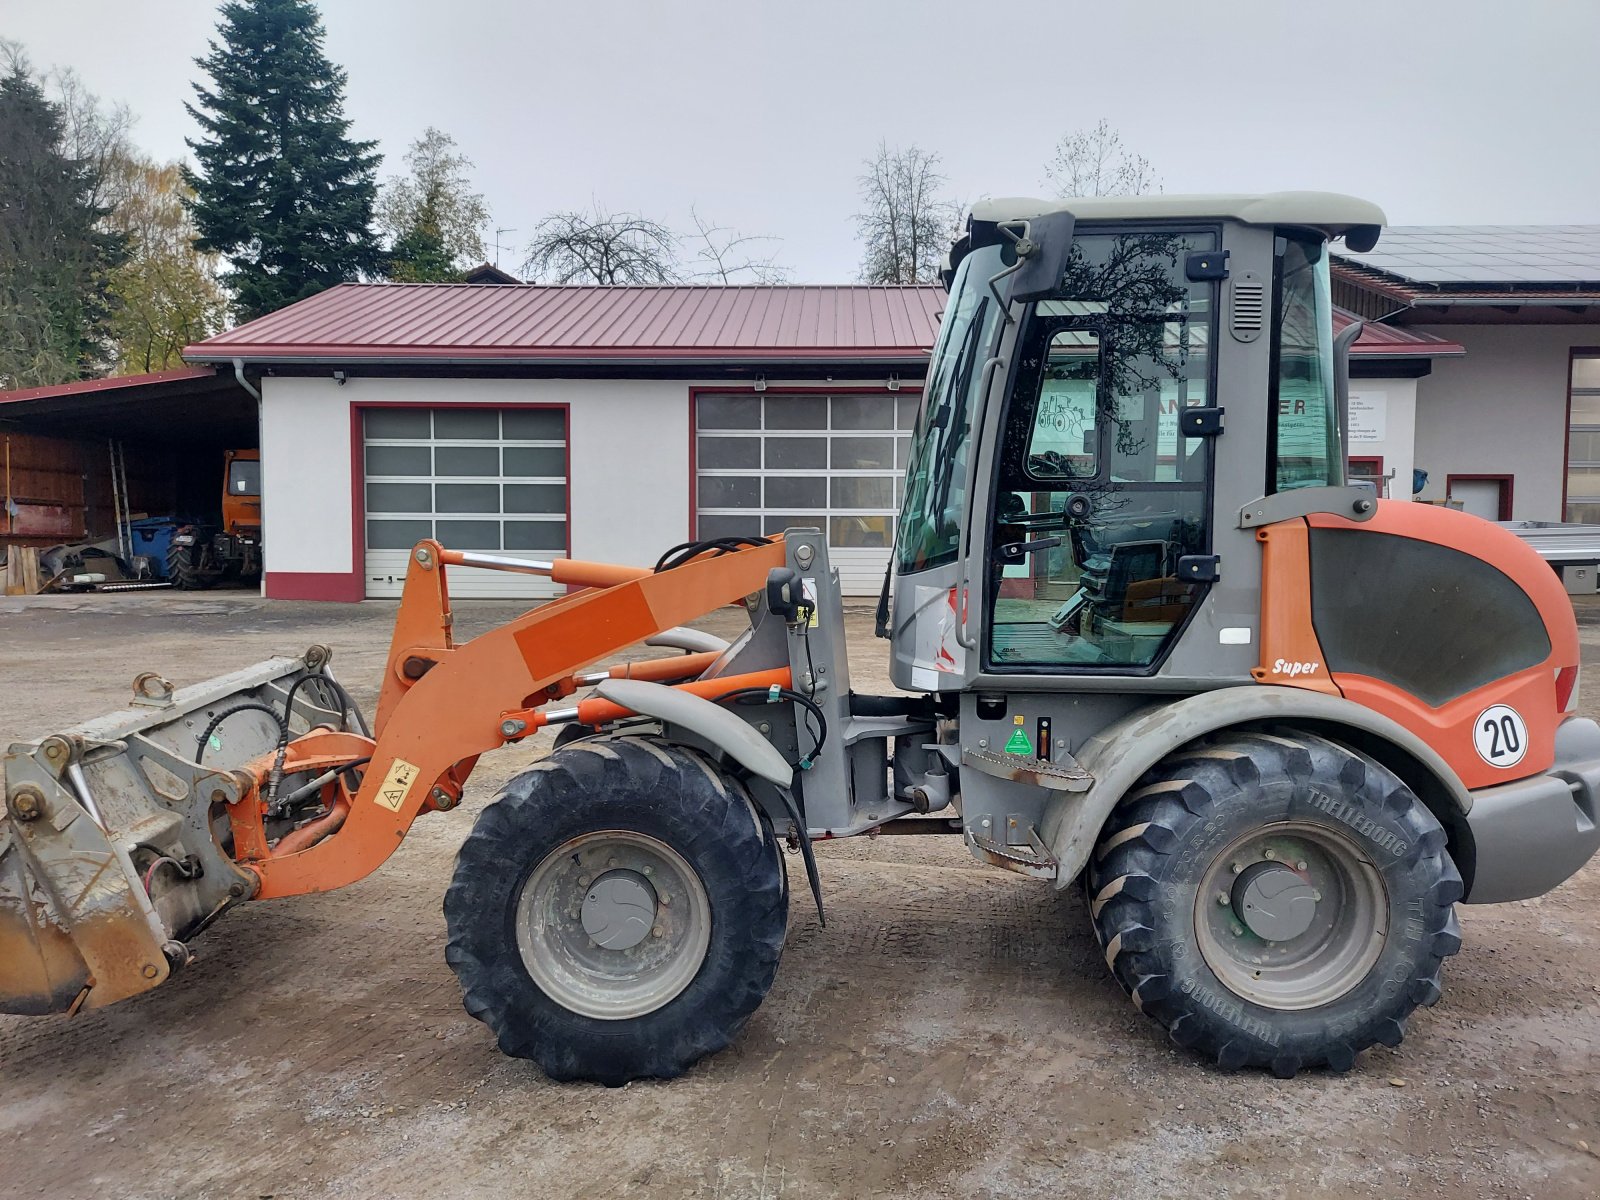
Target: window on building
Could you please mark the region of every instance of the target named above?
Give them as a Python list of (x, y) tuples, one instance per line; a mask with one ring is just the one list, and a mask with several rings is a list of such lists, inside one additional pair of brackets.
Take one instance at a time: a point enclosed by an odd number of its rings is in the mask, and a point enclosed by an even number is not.
[(1600, 351), (1574, 354), (1571, 367), (1565, 517), (1568, 522), (1600, 524)]
[(920, 400), (919, 393), (815, 395), (700, 394), (696, 401), (697, 455), (696, 502), (699, 538), (776, 534), (788, 527), (814, 526), (825, 530), (830, 547), (887, 550), (893, 541), (902, 480)]

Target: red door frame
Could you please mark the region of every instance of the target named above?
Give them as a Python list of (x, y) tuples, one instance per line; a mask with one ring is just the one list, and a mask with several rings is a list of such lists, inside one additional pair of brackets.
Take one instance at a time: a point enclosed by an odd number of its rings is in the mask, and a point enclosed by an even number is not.
[[(887, 395), (894, 400), (902, 393), (915, 393), (920, 397), (924, 388), (921, 380), (913, 382), (902, 382), (898, 390), (893, 392), (884, 385), (850, 386), (837, 387), (812, 385), (796, 386), (772, 386), (758, 392), (752, 385), (690, 386), (689, 391), (688, 418), (688, 540), (697, 540), (697, 490), (698, 468), (697, 441), (697, 412), (698, 396), (706, 394), (746, 395), (757, 398), (766, 396), (769, 392), (776, 396), (803, 395)], [(745, 434), (759, 437), (764, 431), (758, 428)], [(864, 430), (862, 435), (869, 436), (880, 431)], [(898, 437), (900, 432), (897, 428), (891, 437)]]
[(1496, 481), (1500, 484), (1498, 508), (1499, 512), (1498, 521), (1508, 521), (1512, 519), (1514, 488), (1514, 476), (1510, 474), (1496, 473), (1453, 473), (1446, 476), (1446, 499), (1450, 499), (1454, 483), (1458, 481)]
[(267, 598), (351, 602), (365, 600), (365, 518), (364, 415), (367, 410), (383, 408), (414, 409), (555, 409), (563, 413), (564, 443), (566, 554), (571, 555), (572, 428), (569, 402), (498, 402), (450, 401), (430, 402), (384, 401), (354, 401), (349, 404), (350, 430), (352, 521), (352, 560), (349, 572), (269, 572), (264, 579)]
[(1568, 497), (1568, 486), (1570, 471), (1570, 441), (1572, 429), (1571, 421), (1573, 397), (1575, 390), (1575, 366), (1577, 358), (1600, 357), (1600, 347), (1570, 347), (1566, 395), (1566, 417), (1564, 431), (1564, 450), (1562, 474), (1561, 507), (1557, 520), (1566, 521)]

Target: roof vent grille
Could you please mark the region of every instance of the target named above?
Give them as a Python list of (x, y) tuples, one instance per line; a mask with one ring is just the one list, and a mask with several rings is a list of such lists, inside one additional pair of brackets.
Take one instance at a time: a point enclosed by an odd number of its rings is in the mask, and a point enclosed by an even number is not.
[(1264, 284), (1255, 272), (1245, 271), (1237, 274), (1228, 284), (1230, 294), (1229, 303), (1231, 333), (1236, 340), (1243, 342), (1252, 342), (1259, 337), (1264, 327), (1266, 300)]

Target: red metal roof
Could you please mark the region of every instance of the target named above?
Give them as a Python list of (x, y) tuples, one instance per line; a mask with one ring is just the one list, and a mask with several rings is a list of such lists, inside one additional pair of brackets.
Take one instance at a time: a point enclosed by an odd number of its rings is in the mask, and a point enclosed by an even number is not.
[(611, 286), (344, 284), (186, 349), (186, 359), (214, 362), (240, 357), (251, 361), (439, 359), (566, 360), (920, 359), (934, 340), (946, 293), (937, 286)]
[[(187, 348), (185, 357), (202, 362), (391, 361), (757, 361), (777, 359), (922, 362), (935, 337), (947, 294), (939, 286), (600, 286), (345, 284)], [(1459, 345), (1415, 330), (1367, 324), (1352, 351), (1363, 357), (1429, 357), (1465, 353)], [(1335, 313), (1336, 330), (1354, 318), (1340, 310)]]
[(0, 403), (7, 403), (112, 391), (120, 389), (211, 377), (217, 372), (210, 366), (193, 366), (146, 374), (118, 376), (33, 388), (0, 391)]
[[(1418, 330), (1376, 323), (1368, 321), (1351, 347), (1351, 355), (1367, 358), (1404, 358), (1461, 356), (1466, 353), (1464, 347), (1441, 337)], [(1344, 309), (1335, 307), (1332, 314), (1334, 334), (1339, 333), (1358, 317)]]

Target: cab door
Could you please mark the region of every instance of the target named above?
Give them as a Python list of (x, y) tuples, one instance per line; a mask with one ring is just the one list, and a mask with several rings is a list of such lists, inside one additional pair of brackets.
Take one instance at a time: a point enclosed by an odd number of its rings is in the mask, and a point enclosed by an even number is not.
[(1024, 314), (1002, 420), (987, 541), (985, 670), (998, 673), (1147, 673), (1156, 669), (1216, 572), (1211, 549), (1210, 499), (1217, 420), (1212, 362), (1219, 276), (1217, 229), (1089, 231), (1079, 228), (1059, 296), (1037, 302)]

